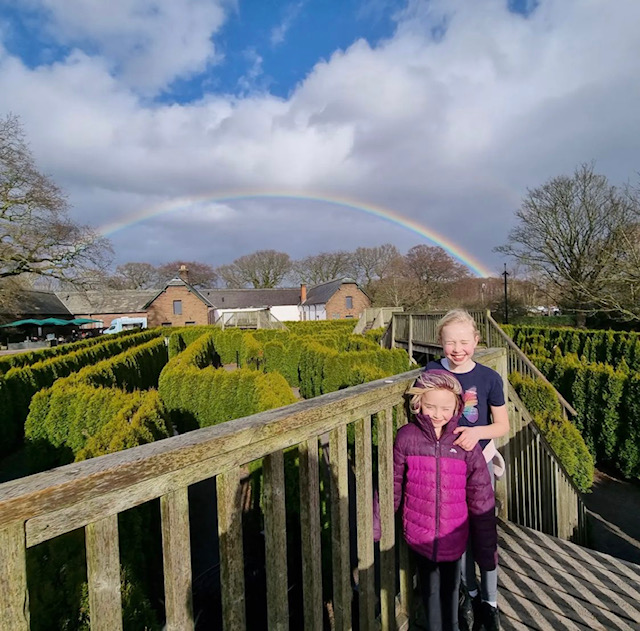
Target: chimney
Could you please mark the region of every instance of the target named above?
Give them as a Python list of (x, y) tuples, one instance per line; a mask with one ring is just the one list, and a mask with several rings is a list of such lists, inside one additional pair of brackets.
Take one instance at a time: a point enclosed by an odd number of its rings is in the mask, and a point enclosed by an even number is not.
[(301, 294), (300, 301), (302, 303), (304, 303), (306, 299), (307, 295), (307, 290), (306, 283), (305, 285), (304, 283), (300, 285), (300, 296)]
[(182, 281), (188, 284), (189, 282), (189, 272), (187, 266), (181, 263), (178, 273), (179, 276)]

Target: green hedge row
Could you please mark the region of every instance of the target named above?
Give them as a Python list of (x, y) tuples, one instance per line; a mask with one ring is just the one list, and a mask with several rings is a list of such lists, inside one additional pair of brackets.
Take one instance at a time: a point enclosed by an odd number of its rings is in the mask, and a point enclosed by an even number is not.
[(170, 436), (170, 427), (167, 422), (168, 417), (156, 390), (128, 392), (115, 387), (97, 387), (81, 383), (66, 382), (55, 386), (37, 400), (27, 420), (25, 432), (28, 459), (31, 473), (150, 442)]
[(640, 451), (637, 444), (640, 439), (640, 374), (635, 371), (630, 371), (623, 361), (618, 369), (606, 364), (581, 361), (575, 353), (564, 356), (557, 356), (552, 359), (541, 357), (530, 357), (556, 388), (576, 409), (578, 416), (575, 422), (597, 463), (606, 463), (619, 469), (625, 476), (640, 478)]
[(177, 330), (172, 330), (169, 336), (168, 350), (169, 352), (169, 359), (172, 359), (176, 355), (181, 352), (190, 344), (203, 334), (209, 332), (211, 332), (214, 327), (209, 325), (205, 325), (201, 326), (192, 326), (181, 328)]
[(553, 389), (550, 385), (540, 379), (535, 379), (523, 376), (519, 373), (512, 373), (509, 377), (510, 382), (532, 416), (537, 425), (578, 488), (584, 492), (588, 491), (593, 483), (594, 469), (594, 460), (585, 442), (577, 428), (569, 421), (563, 417), (562, 409)]
[(339, 351), (314, 340), (306, 341), (302, 340), (299, 342), (301, 349), (299, 364), (300, 386), (301, 395), (305, 398), (310, 398), (375, 379), (406, 372), (410, 367), (409, 356), (403, 349), (386, 350), (375, 346), (373, 350), (357, 351)]
[[(85, 447), (86, 440), (94, 438), (97, 431), (109, 422), (113, 431), (121, 424), (129, 426), (117, 432), (129, 435), (133, 429), (133, 417), (138, 414), (137, 423), (155, 425), (156, 410), (145, 406), (140, 413), (136, 412), (149, 388), (157, 387), (160, 372), (167, 362), (167, 348), (163, 338), (157, 338), (146, 343), (84, 369), (56, 382), (53, 386), (40, 390), (33, 396), (25, 426), (25, 434), (30, 462), (41, 470), (74, 460), (78, 450)], [(60, 452), (64, 459), (52, 465), (51, 454)], [(150, 409), (150, 417), (147, 421), (144, 413)], [(69, 459), (69, 451), (74, 455)]]
[(624, 361), (631, 370), (640, 370), (640, 334), (631, 332), (623, 332), (607, 330), (587, 330), (571, 328), (562, 328), (503, 325), (505, 331), (521, 349), (525, 354), (549, 358), (574, 353), (590, 362), (597, 362), (616, 365)]
[(85, 367), (89, 366), (153, 339), (157, 339), (158, 329), (114, 339), (105, 340), (101, 343), (60, 356), (47, 359), (28, 366), (13, 368), (0, 377), (0, 408), (2, 412), (1, 424), (3, 439), (0, 445), (0, 455), (9, 454), (21, 445), (24, 434), (24, 426), (33, 396), (39, 391), (50, 386), (58, 379), (69, 376)]
[(159, 390), (162, 400), (179, 430), (183, 431), (208, 426), (292, 403), (296, 400), (284, 377), (277, 373), (264, 373), (244, 368), (231, 371), (214, 367), (219, 356), (215, 344), (216, 333), (210, 333), (202, 336), (169, 362), (160, 375)]
[(94, 346), (110, 340), (123, 338), (138, 333), (139, 329), (134, 329), (107, 336), (99, 336), (46, 348), (39, 349), (0, 357), (0, 374), (3, 374), (12, 368), (19, 367), (28, 366), (52, 357), (56, 357)]

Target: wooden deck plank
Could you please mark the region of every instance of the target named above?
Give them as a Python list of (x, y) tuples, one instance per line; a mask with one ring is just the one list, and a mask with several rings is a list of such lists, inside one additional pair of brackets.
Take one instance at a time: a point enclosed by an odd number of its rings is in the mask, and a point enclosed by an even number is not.
[(585, 573), (583, 566), (580, 573), (573, 571), (567, 571), (567, 566), (543, 550), (538, 549), (538, 554), (521, 545), (511, 537), (507, 538), (500, 538), (501, 566), (510, 568), (516, 571), (531, 571), (533, 567), (536, 574), (548, 581), (552, 581), (560, 588), (578, 598), (586, 594), (597, 592), (599, 600), (602, 606), (619, 615), (624, 615), (640, 620), (640, 599), (626, 593), (633, 590), (632, 586), (625, 586), (627, 591), (619, 587), (619, 583), (611, 580), (605, 581), (592, 572)]
[(640, 567), (635, 565), (511, 523), (501, 522), (499, 530), (499, 550), (500, 554), (499, 593), (502, 627), (504, 631), (521, 631), (525, 629), (539, 631), (571, 630), (578, 631), (640, 631)]

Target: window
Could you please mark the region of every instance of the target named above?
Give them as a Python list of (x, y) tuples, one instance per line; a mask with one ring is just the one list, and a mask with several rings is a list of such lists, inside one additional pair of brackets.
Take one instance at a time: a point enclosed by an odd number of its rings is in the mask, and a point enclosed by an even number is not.
[(182, 301), (180, 300), (174, 300), (173, 303), (173, 314), (176, 315), (182, 315)]
[(173, 325), (172, 324), (171, 322), (163, 322), (162, 321), (161, 326), (165, 327), (169, 327)]
[(346, 300), (345, 298), (346, 304), (346, 309), (353, 309), (353, 297), (351, 296), (346, 296)]
[(352, 315), (346, 315), (345, 318), (348, 319), (352, 319), (355, 317)]
[(338, 313), (333, 313), (332, 315), (332, 319), (340, 319), (340, 314)]
[(190, 326), (191, 324), (191, 326), (196, 324), (195, 321), (187, 321), (186, 323), (185, 321), (185, 326)]

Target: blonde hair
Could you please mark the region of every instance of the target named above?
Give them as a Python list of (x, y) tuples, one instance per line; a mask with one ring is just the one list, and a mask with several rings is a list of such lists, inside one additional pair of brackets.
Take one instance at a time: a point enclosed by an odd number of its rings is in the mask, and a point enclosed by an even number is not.
[(421, 400), (425, 393), (435, 390), (446, 390), (452, 392), (456, 397), (456, 414), (462, 407), (462, 389), (461, 385), (457, 379), (443, 370), (429, 370), (421, 373), (412, 387), (408, 389), (407, 394), (411, 395), (410, 404), (411, 412), (415, 414), (421, 411)]
[(454, 309), (446, 313), (438, 322), (436, 326), (436, 336), (438, 341), (442, 343), (442, 331), (444, 327), (454, 323), (469, 324), (472, 328), (476, 336), (480, 339), (480, 335), (474, 319), (465, 309)]

